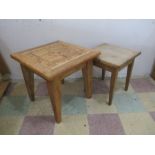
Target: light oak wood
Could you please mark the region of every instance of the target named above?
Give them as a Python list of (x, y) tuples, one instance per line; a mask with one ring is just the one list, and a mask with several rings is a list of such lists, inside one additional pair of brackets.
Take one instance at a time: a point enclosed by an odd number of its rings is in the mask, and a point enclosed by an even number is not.
[(107, 104), (111, 105), (112, 103), (114, 92), (116, 80), (117, 80), (118, 72), (119, 71), (115, 70), (111, 73), (112, 75), (111, 76), (110, 85), (109, 98), (109, 103)]
[(31, 101), (34, 101), (35, 100), (34, 87), (34, 75), (32, 71), (28, 68), (22, 65), (21, 66), (21, 67), (23, 75), (25, 82), (29, 97), (30, 97)]
[(85, 48), (60, 41), (59, 41), (52, 43), (38, 47), (21, 52), (14, 53), (10, 56), (25, 66), (29, 68), (35, 73), (39, 75), (49, 81), (53, 79), (59, 74), (75, 67), (82, 63), (91, 59), (92, 59), (100, 54), (101, 53), (97, 50)]
[(126, 92), (128, 90), (129, 84), (131, 77), (132, 71), (134, 64), (134, 59), (128, 66), (126, 79), (125, 90)]
[(92, 96), (92, 70), (93, 64), (92, 66), (92, 61), (88, 61), (85, 65), (82, 70), (84, 82), (84, 88), (85, 94), (87, 98), (91, 98)]
[(128, 66), (127, 75), (126, 79), (125, 90), (128, 90), (128, 88), (131, 77), (133, 67), (135, 58), (141, 54), (141, 52), (139, 52), (124, 48), (114, 45), (106, 44), (102, 44), (98, 46), (95, 48), (101, 51), (101, 55), (98, 56), (93, 62), (95, 66), (102, 68), (102, 79), (104, 79), (105, 74), (105, 70), (106, 70), (112, 73), (111, 78), (109, 95), (109, 100), (108, 104), (111, 106), (114, 93), (115, 84), (118, 73), (118, 71), (119, 71), (125, 67)]
[(53, 108), (55, 119), (57, 123), (60, 123), (61, 121), (61, 84), (60, 79), (55, 79), (52, 81), (47, 81), (47, 85), (48, 91), (51, 101)]
[(11, 57), (18, 61), (21, 65), (23, 72), (24, 77), (28, 92), (29, 95), (32, 100), (34, 99), (34, 94), (33, 90), (34, 86), (33, 83), (34, 81), (33, 72), (45, 79), (47, 82), (48, 91), (50, 96), (53, 107), (54, 114), (56, 122), (59, 123), (61, 122), (61, 90), (60, 85), (64, 82), (64, 78), (69, 75), (81, 69), (83, 70), (84, 74), (84, 80), (86, 92), (86, 97), (90, 98), (92, 95), (92, 63), (93, 59), (97, 57), (100, 53), (98, 50), (91, 49), (85, 48), (60, 41), (56, 41), (58, 42), (51, 43), (31, 49), (25, 51), (12, 54)]
[(95, 48), (96, 49), (101, 51), (101, 53), (98, 57), (99, 60), (103, 62), (102, 63), (106, 64), (110, 66), (110, 65), (117, 68), (121, 67), (121, 66), (127, 62), (127, 61), (132, 59), (136, 57), (140, 54), (140, 52), (125, 48), (114, 45), (109, 44), (105, 43), (100, 45)]
[(62, 80), (73, 73), (78, 71), (82, 69), (87, 61), (84, 62), (80, 64), (75, 67), (72, 68), (68, 70), (66, 70), (63, 72), (59, 74), (60, 79), (62, 79)]

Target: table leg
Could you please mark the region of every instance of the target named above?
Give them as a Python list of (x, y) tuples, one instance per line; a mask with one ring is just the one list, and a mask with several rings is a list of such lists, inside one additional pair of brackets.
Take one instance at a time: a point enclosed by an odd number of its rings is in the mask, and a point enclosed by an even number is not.
[(61, 83), (64, 84), (64, 80), (65, 79), (61, 80)]
[(26, 86), (28, 93), (29, 96), (31, 101), (34, 101), (35, 100), (34, 89), (34, 73), (26, 67), (22, 65), (21, 66), (22, 71)]
[(56, 79), (52, 81), (47, 81), (47, 85), (48, 91), (51, 101), (53, 108), (55, 119), (57, 123), (60, 123), (61, 121), (61, 80), (57, 79)]
[(87, 98), (91, 98), (92, 96), (92, 70), (93, 64), (92, 66), (92, 61), (89, 61), (89, 63), (88, 61), (82, 69), (83, 76), (84, 80), (84, 87), (85, 93)]
[(105, 78), (105, 69), (102, 69), (102, 80), (106, 79)]
[(126, 79), (125, 90), (126, 92), (128, 89), (129, 84), (131, 77), (132, 71), (134, 63), (134, 59), (128, 66)]
[(112, 103), (114, 91), (116, 81), (118, 73), (118, 72), (119, 71), (116, 70), (112, 71), (112, 72), (110, 84), (110, 88), (109, 97), (109, 103), (107, 104), (111, 105)]

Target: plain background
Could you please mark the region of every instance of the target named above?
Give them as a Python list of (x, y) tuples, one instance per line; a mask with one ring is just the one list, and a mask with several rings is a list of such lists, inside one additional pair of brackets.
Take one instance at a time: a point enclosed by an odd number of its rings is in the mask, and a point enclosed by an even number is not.
[[(0, 50), (10, 68), (12, 77), (14, 79), (22, 79), (21, 69), (17, 62), (10, 58), (11, 53), (23, 50), (43, 44), (51, 42), (58, 40), (62, 40), (68, 42), (80, 45), (86, 47), (93, 48), (102, 43), (109, 43), (114, 44), (136, 50), (141, 51), (142, 55), (136, 59), (133, 71), (133, 77), (143, 76), (147, 76), (150, 74), (155, 56), (155, 20), (138, 20), (124, 19), (120, 20), (116, 19), (111, 20), (105, 19), (67, 19), (51, 19), (35, 20), (31, 19), (27, 20), (15, 19), (13, 20), (0, 20)], [(94, 68), (94, 77), (101, 76), (101, 70)], [(71, 78), (76, 78), (82, 76), (80, 71), (68, 77)], [(119, 77), (123, 77), (126, 76), (126, 70), (120, 71)]]

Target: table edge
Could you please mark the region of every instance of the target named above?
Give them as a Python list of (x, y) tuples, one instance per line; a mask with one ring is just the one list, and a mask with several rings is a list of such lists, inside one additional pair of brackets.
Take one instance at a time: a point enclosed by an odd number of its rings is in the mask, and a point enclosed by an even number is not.
[[(16, 53), (11, 54), (10, 56), (22, 65), (24, 65), (25, 66), (36, 74), (49, 81), (50, 81), (64, 72), (71, 69), (72, 68), (77, 66), (81, 64), (86, 62), (87, 61), (95, 59), (100, 53), (99, 51), (93, 51), (95, 52), (91, 52), (85, 55), (80, 58), (79, 59), (78, 57), (76, 61), (71, 61), (62, 66), (60, 66), (60, 67), (53, 70), (53, 72), (54, 72), (52, 76), (49, 76), (42, 73), (31, 66), (30, 66), (27, 64), (21, 61), (19, 60), (21, 59), (17, 59), (19, 58), (15, 56)], [(69, 63), (70, 65), (67, 64)]]

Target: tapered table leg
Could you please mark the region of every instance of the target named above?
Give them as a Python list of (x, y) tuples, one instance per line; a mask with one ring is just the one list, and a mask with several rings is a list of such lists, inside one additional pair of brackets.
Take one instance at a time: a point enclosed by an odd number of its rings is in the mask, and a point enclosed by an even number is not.
[(134, 63), (134, 59), (128, 66), (126, 79), (125, 90), (126, 92), (128, 89), (129, 84), (131, 77), (132, 71)]
[(109, 97), (109, 103), (107, 104), (111, 105), (112, 103), (114, 91), (116, 80), (117, 80), (118, 72), (119, 71), (116, 70), (112, 71), (112, 72), (110, 84), (110, 88)]
[(92, 70), (93, 64), (92, 66), (92, 61), (88, 61), (82, 69), (83, 76), (84, 80), (84, 86), (85, 94), (87, 98), (91, 98), (92, 96)]
[(105, 78), (105, 71), (106, 70), (102, 69), (102, 80), (106, 79)]
[(64, 84), (64, 80), (65, 79), (61, 80), (61, 83)]
[(47, 85), (48, 91), (52, 104), (55, 118), (56, 122), (59, 123), (61, 122), (61, 80), (57, 79), (56, 79), (52, 81), (47, 81)]
[(33, 101), (35, 100), (34, 89), (34, 73), (26, 67), (22, 65), (21, 66), (22, 71), (26, 86), (28, 94), (32, 102)]

